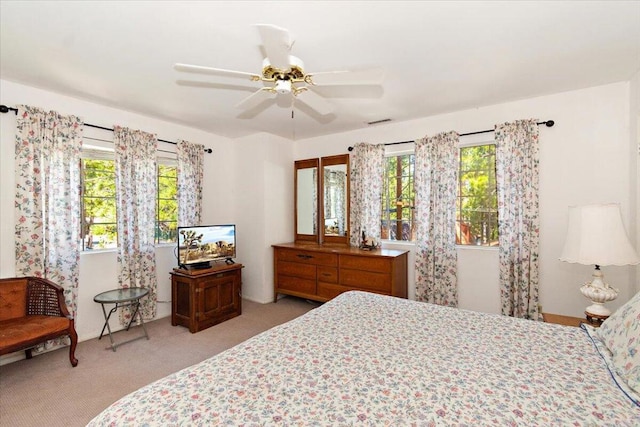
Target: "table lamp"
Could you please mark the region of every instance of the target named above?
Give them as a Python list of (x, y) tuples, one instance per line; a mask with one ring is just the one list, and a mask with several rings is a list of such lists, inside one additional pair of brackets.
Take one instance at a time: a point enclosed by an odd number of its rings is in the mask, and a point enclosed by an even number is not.
[(583, 285), (580, 289), (581, 293), (593, 303), (584, 310), (588, 318), (604, 319), (612, 313), (603, 303), (617, 299), (618, 290), (604, 282), (601, 266), (614, 265), (618, 266), (638, 264), (640, 260), (628, 238), (622, 220), (619, 204), (595, 204), (597, 205), (569, 206), (569, 224), (565, 244), (560, 260), (571, 263), (577, 263), (587, 265), (595, 265), (592, 281)]

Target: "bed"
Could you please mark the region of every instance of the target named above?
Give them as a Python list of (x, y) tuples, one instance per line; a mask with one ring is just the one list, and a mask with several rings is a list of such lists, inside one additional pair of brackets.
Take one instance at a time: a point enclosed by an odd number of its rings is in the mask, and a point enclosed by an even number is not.
[[(246, 425), (319, 426), (382, 425), (386, 426), (439, 425), (575, 425), (640, 426), (640, 401), (636, 381), (640, 379), (640, 363), (618, 375), (615, 354), (608, 349), (621, 328), (607, 336), (586, 325), (577, 328), (462, 310), (351, 290), (298, 318), (269, 330), (211, 358), (152, 383), (118, 400), (91, 421), (90, 426), (147, 425)], [(630, 326), (627, 318), (613, 319), (621, 309), (601, 327), (604, 332), (621, 322), (627, 344), (638, 351), (640, 292), (628, 311), (636, 310), (636, 324)]]

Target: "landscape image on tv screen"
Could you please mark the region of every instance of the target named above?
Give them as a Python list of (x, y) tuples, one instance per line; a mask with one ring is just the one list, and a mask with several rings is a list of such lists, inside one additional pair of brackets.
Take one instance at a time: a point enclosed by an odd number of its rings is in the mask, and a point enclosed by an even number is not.
[(236, 257), (235, 246), (235, 225), (213, 225), (209, 226), (178, 227), (178, 252), (179, 264), (183, 265), (198, 264), (207, 264), (213, 261), (223, 259), (230, 259)]

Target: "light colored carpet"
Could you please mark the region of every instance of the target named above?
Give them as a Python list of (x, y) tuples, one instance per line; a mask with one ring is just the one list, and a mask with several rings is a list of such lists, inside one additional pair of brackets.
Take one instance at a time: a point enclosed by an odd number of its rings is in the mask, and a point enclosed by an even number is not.
[[(274, 304), (260, 304), (244, 300), (242, 315), (194, 334), (181, 326), (171, 326), (170, 318), (163, 318), (146, 324), (150, 339), (137, 340), (117, 348), (116, 353), (106, 347), (109, 343), (108, 337), (80, 342), (75, 353), (80, 363), (73, 369), (68, 360), (68, 347), (0, 367), (0, 426), (83, 426), (114, 401), (157, 379), (206, 359), (266, 330), (295, 318), (318, 306), (316, 303), (286, 296)], [(127, 332), (119, 332), (114, 335), (116, 342), (127, 340), (142, 332), (138, 326)]]

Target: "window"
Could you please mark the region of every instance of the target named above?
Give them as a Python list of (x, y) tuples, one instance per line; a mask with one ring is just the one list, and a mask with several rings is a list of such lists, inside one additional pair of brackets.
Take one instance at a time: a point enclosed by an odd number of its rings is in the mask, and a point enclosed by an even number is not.
[(158, 163), (158, 184), (156, 230), (156, 243), (171, 243), (177, 241), (177, 225), (178, 211), (177, 188), (177, 165)]
[(456, 221), (456, 244), (463, 245), (498, 246), (498, 221), (495, 161), (495, 144), (460, 147), (459, 165), (459, 178)]
[(414, 154), (402, 154), (404, 155), (386, 157), (383, 187), (382, 204), (382, 221), (381, 238), (390, 240), (407, 241), (413, 241), (415, 236), (414, 213), (414, 176), (415, 158)]
[(115, 248), (117, 244), (116, 206), (115, 189), (115, 164), (114, 160), (95, 158), (87, 158), (81, 160), (82, 200), (82, 239), (83, 243), (82, 250)]
[[(81, 164), (82, 194), (82, 250), (103, 249), (117, 248), (115, 164), (112, 151), (94, 150), (85, 150)], [(157, 185), (158, 189), (157, 199), (155, 239), (156, 243), (167, 243), (176, 242), (177, 230), (177, 167), (174, 161), (159, 158), (158, 163)]]
[[(497, 199), (495, 165), (495, 144), (460, 147), (458, 193), (456, 211), (456, 244), (463, 245), (498, 246)], [(415, 240), (414, 201), (414, 176), (415, 158), (413, 153), (386, 157), (383, 188), (381, 235), (382, 239), (401, 241), (411, 241)]]

